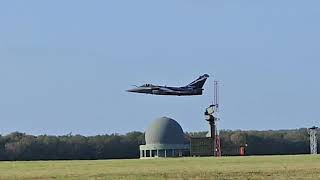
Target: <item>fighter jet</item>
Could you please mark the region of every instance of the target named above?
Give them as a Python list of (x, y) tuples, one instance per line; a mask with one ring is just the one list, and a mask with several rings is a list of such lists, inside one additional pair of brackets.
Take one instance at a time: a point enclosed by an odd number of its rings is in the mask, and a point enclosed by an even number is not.
[(146, 84), (135, 88), (133, 89), (127, 90), (127, 92), (140, 93), (156, 95), (162, 95), (181, 96), (187, 96), (202, 95), (203, 91), (203, 87), (209, 75), (205, 74), (186, 86), (180, 87), (171, 87), (154, 85), (150, 84)]

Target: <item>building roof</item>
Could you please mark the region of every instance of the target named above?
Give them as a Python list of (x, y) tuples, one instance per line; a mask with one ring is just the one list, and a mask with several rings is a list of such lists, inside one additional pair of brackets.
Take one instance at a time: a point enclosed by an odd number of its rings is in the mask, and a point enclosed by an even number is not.
[(184, 133), (180, 125), (174, 120), (170, 118), (164, 117), (163, 117), (156, 120), (150, 125), (146, 131), (145, 136), (146, 144), (184, 144)]

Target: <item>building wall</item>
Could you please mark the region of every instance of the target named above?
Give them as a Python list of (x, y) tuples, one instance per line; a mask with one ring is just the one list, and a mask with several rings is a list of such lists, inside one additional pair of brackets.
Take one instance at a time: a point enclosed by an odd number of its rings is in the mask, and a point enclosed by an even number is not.
[(190, 145), (184, 145), (186, 144), (178, 145), (159, 144), (153, 144), (149, 145), (141, 145), (140, 148), (140, 158), (151, 158), (164, 157), (162, 158), (171, 157), (178, 157), (189, 156), (190, 152)]

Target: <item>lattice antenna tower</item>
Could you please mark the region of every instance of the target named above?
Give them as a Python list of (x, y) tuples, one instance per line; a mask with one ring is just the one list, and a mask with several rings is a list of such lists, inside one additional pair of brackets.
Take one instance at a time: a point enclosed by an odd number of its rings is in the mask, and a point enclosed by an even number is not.
[(316, 154), (314, 155), (318, 154), (317, 147), (317, 135), (318, 127), (314, 127), (316, 126), (313, 127), (308, 129), (308, 132), (310, 136), (310, 153), (312, 154)]

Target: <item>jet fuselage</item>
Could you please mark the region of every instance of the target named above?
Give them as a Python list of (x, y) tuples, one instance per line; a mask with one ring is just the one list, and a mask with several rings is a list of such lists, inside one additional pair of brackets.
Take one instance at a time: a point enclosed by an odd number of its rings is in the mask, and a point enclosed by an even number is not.
[(203, 93), (203, 88), (202, 88), (205, 83), (206, 79), (210, 76), (206, 74), (202, 76), (201, 76), (197, 79), (188, 85), (187, 86), (179, 87), (157, 86), (159, 85), (146, 84), (139, 87), (134, 88), (129, 90), (126, 91), (128, 92), (139, 93), (157, 95), (162, 95), (181, 96), (187, 96), (202, 95)]

